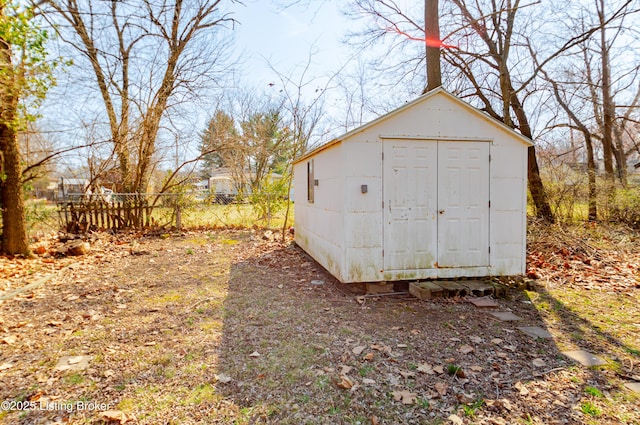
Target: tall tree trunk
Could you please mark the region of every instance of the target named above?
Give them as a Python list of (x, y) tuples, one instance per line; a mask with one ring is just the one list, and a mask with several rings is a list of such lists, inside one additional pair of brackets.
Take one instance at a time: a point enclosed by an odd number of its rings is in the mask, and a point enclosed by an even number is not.
[(596, 176), (596, 169), (594, 149), (590, 132), (586, 131), (585, 133), (583, 130), (583, 136), (584, 134), (587, 153), (588, 181), (588, 220), (593, 222), (597, 221), (597, 199)]
[(27, 255), (29, 252), (26, 228), (25, 210), (22, 186), (22, 171), (17, 133), (8, 125), (0, 123), (0, 149), (2, 164), (0, 168), (4, 176), (0, 181), (0, 201), (2, 208), (2, 238), (1, 251), (7, 254), (20, 254)]
[(427, 85), (425, 89), (425, 93), (442, 85), (440, 57), (440, 47), (439, 12), (439, 0), (425, 0), (425, 35), (426, 57), (427, 79)]
[[(28, 246), (25, 213), (22, 186), (22, 170), (18, 140), (14, 124), (17, 116), (18, 100), (15, 84), (5, 80), (5, 86), (0, 89), (0, 206), (2, 210), (2, 239), (0, 250), (7, 254), (29, 254)], [(11, 76), (13, 67), (11, 50), (11, 46), (8, 41), (0, 38), (0, 68), (11, 78), (16, 78)], [(4, 6), (0, 1), (0, 17), (4, 11)]]
[(611, 181), (614, 181), (613, 158), (613, 125), (615, 112), (611, 92), (611, 86), (609, 49), (607, 45), (606, 34), (606, 21), (604, 8), (605, 8), (604, 0), (600, 0), (598, 9), (599, 22), (601, 26), (600, 30), (602, 86), (603, 118), (603, 132), (602, 136), (604, 164), (606, 178)]
[[(536, 215), (551, 223), (555, 221), (540, 174), (536, 155), (535, 146), (528, 147), (528, 178), (529, 188), (536, 211)], [(512, 86), (509, 87), (510, 97), (510, 103), (516, 117), (520, 131), (523, 135), (533, 140), (531, 128), (524, 108)]]

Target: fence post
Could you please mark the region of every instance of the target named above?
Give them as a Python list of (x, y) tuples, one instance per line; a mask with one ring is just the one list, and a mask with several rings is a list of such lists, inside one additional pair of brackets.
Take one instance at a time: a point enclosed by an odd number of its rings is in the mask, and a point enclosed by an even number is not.
[(267, 193), (267, 228), (270, 228), (271, 226), (271, 193)]
[(181, 224), (181, 207), (177, 195), (175, 198), (175, 204), (176, 224), (176, 228), (179, 230), (181, 230), (182, 225)]

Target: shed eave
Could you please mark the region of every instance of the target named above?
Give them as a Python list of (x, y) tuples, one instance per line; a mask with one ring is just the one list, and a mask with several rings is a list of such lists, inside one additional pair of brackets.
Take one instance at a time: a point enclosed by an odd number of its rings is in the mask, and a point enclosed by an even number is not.
[(330, 148), (338, 144), (342, 141), (344, 137), (339, 137), (341, 138), (334, 139), (321, 145), (307, 153), (293, 160), (294, 165), (312, 156), (313, 156), (322, 151)]

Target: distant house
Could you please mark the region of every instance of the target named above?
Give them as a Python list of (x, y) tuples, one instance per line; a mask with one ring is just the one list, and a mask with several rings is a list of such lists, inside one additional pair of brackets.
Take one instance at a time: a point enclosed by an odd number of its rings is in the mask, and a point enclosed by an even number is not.
[(527, 172), (527, 152), (532, 141), (439, 87), (405, 105), (311, 151), (294, 162), (294, 187), (297, 194), (295, 216), (295, 242), (342, 282), (367, 282), (521, 274), (525, 272)]
[(69, 178), (61, 177), (60, 182), (58, 186), (58, 198), (63, 199), (67, 198), (71, 195), (81, 195), (85, 194), (89, 192), (89, 179), (73, 178)]
[[(212, 193), (229, 196), (236, 196), (241, 192), (245, 194), (250, 194), (252, 190), (247, 180), (251, 175), (251, 171), (246, 170), (242, 176), (235, 174), (228, 168), (219, 168), (214, 171), (212, 175), (208, 180), (208, 190)], [(271, 181), (282, 179), (282, 175), (275, 173), (270, 173), (267, 178)]]

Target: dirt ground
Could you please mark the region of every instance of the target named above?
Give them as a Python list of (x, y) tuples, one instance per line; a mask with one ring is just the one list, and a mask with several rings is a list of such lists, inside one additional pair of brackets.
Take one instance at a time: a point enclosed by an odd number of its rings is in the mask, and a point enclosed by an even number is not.
[[(410, 296), (362, 297), (358, 287), (340, 284), (293, 244), (264, 239), (261, 231), (194, 231), (177, 234), (94, 236), (87, 255), (72, 258), (46, 254), (36, 259), (0, 259), (5, 294), (28, 283), (45, 282), (0, 303), (0, 422), (8, 424), (73, 423), (190, 424), (327, 424), (640, 424), (640, 397), (622, 386), (640, 376), (640, 342), (633, 336), (640, 326), (639, 290), (631, 285), (611, 294), (627, 310), (614, 320), (625, 326), (619, 335), (596, 327), (556, 295), (553, 278), (533, 291), (512, 288), (507, 299), (498, 300), (500, 311), (510, 311), (524, 320), (506, 323), (461, 299), (420, 301)], [(604, 366), (585, 368), (561, 354), (561, 350), (586, 348), (608, 361)], [(553, 339), (532, 338), (517, 329), (521, 326), (539, 326), (551, 332)], [(530, 273), (551, 273), (553, 262), (539, 263)]]

